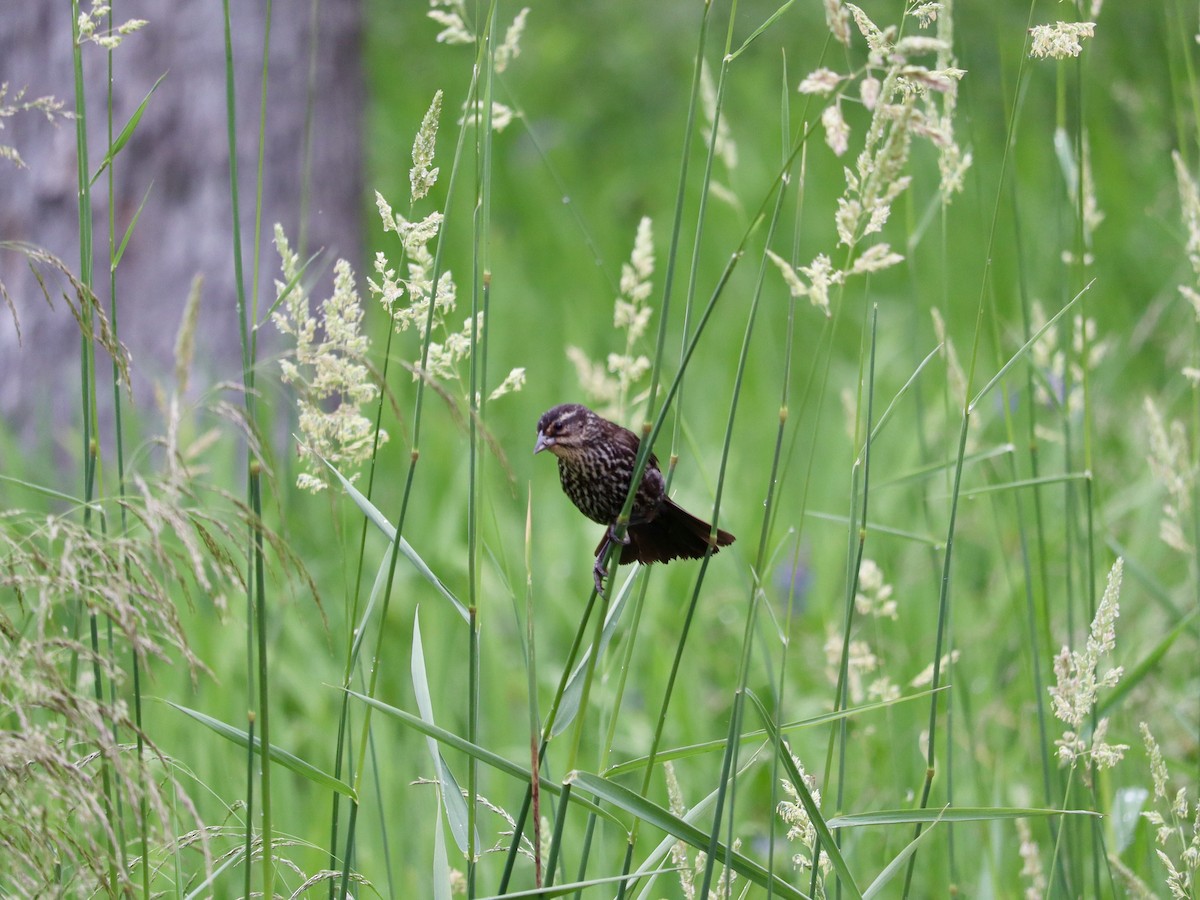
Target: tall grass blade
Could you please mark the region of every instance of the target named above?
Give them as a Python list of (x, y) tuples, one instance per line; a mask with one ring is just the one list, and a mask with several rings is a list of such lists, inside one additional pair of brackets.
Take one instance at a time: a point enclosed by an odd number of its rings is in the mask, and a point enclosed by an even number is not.
[(151, 97), (165, 78), (168, 73), (162, 73), (144, 97), (121, 131), (110, 145), (98, 168), (92, 177), (90, 182), (93, 186), (132, 137), (146, 109)]
[[(575, 771), (567, 776), (566, 782), (592, 794), (602, 800), (633, 815), (637, 821), (665, 832), (698, 850), (707, 850), (710, 842), (710, 834), (638, 794), (612, 781), (590, 773)], [(718, 862), (732, 869), (759, 887), (766, 887), (769, 883), (779, 897), (791, 900), (807, 900), (807, 896), (744, 855), (730, 850), (725, 844), (717, 841), (715, 853)]]
[[(350, 785), (276, 745), (270, 745), (269, 754), (271, 760), (282, 765), (317, 785), (348, 797), (353, 800), (357, 800), (356, 794)], [(257, 755), (262, 753), (262, 743), (258, 737), (252, 737), (249, 733), (199, 711), (166, 700), (165, 703), (204, 725), (217, 734), (238, 746), (252, 749)]]
[(326, 465), (337, 477), (347, 493), (368, 519), (384, 534), (387, 539), (398, 547), (401, 552), (424, 578), (437, 589), (440, 594), (452, 604), (464, 621), (468, 621), (469, 617), (467, 609), (441, 580), (433, 572), (403, 536), (398, 536), (395, 528), (375, 506), (331, 465), (326, 461)]
[[(426, 742), (437, 776), (440, 794), (452, 835), (460, 851), (464, 854), (468, 852), (468, 818), (466, 801), (452, 772), (442, 756), (435, 740), (427, 734)], [(422, 720), (434, 726), (434, 718), (425, 664), (419, 621), (419, 610), (414, 613), (414, 624), (411, 660), (411, 672), (417, 706)]]
[(977, 407), (979, 403), (991, 390), (998, 383), (1005, 377), (1010, 369), (1037, 343), (1039, 339), (1061, 319), (1083, 296), (1095, 282), (1094, 278), (1069, 301), (1012, 355), (996, 373), (974, 397), (968, 405), (968, 412), (973, 412)]
[[(935, 829), (931, 826), (907, 844), (884, 868), (876, 878), (863, 893), (864, 900), (873, 900), (894, 877), (901, 872), (905, 862), (913, 855), (919, 845), (926, 841)], [(940, 819), (934, 821), (931, 825), (936, 825)]]
[(564, 732), (578, 713), (583, 694), (583, 687), (593, 652), (601, 658), (614, 634), (628, 602), (638, 569), (633, 569), (622, 584), (609, 607), (597, 647), (588, 647), (567, 680), (550, 733), (551, 738), (556, 737)]
[(808, 789), (806, 781), (799, 771), (788, 747), (767, 709), (753, 691), (747, 689), (746, 694), (757, 710), (775, 747), (775, 751), (798, 795), (816, 831), (820, 849), (828, 857), (839, 880), (840, 888), (854, 898), (861, 900), (862, 896), (833, 836), (831, 829)]

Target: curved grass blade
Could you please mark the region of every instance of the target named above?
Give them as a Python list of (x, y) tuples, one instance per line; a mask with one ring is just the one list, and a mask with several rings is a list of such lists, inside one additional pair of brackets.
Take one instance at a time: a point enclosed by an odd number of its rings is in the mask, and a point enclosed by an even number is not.
[(394, 544), (389, 543), (377, 571), (368, 600), (356, 628), (350, 654), (351, 668), (357, 663), (362, 644), (366, 637), (367, 631), (366, 627), (371, 618), (378, 601), (386, 585), (386, 581), (394, 549)]
[(191, 891), (184, 896), (184, 900), (191, 900), (203, 896), (212, 896), (208, 891), (211, 885), (215, 884), (220, 875), (228, 869), (243, 862), (244, 854), (240, 852), (232, 852), (227, 854), (221, 865), (213, 870)]
[[(287, 768), (318, 785), (340, 793), (357, 802), (357, 794), (351, 786), (296, 756), (272, 744), (269, 750), (269, 759)], [(251, 747), (248, 733), (198, 711), (180, 705), (168, 700), (163, 700), (169, 705), (208, 727), (214, 732), (235, 744), (244, 748), (250, 746), (255, 753), (261, 754), (260, 738), (255, 737)]]
[[(931, 535), (908, 531), (868, 521), (865, 527), (868, 532), (876, 534), (884, 534), (925, 545), (940, 551), (943, 545), (943, 538), (935, 537)], [(846, 515), (807, 510), (803, 517), (843, 525), (849, 524), (850, 519)]]
[(940, 821), (955, 823), (1069, 815), (1101, 817), (1101, 813), (1089, 810), (1072, 809), (997, 807), (953, 807), (939, 810), (918, 808), (886, 810), (836, 816), (826, 821), (830, 830), (873, 825), (893, 825), (930, 824)]
[(786, 0), (776, 11), (759, 25), (743, 42), (737, 49), (729, 54), (729, 61), (733, 60), (740, 56), (751, 44), (771, 28), (774, 24), (793, 4), (796, 0)]
[(1061, 319), (1090, 288), (1095, 282), (1094, 277), (1057, 313), (1049, 320), (1017, 350), (984, 387), (977, 393), (968, 406), (968, 412), (973, 413), (981, 399), (985, 396), (1030, 349), (1041, 337)]
[(167, 73), (162, 73), (147, 93), (109, 148), (99, 167), (92, 178), (90, 184), (94, 184), (116, 156), (130, 140), (144, 113), (151, 96), (166, 77)]
[(817, 806), (791, 754), (771, 716), (755, 693), (747, 688), (746, 695), (754, 704), (775, 746), (779, 759), (787, 773), (788, 780), (793, 784), (815, 830), (822, 850), (829, 859), (843, 891), (860, 900), (862, 896), (832, 835), (831, 828)]
[[(573, 671), (563, 692), (557, 715), (552, 726), (551, 737), (556, 737), (568, 727), (578, 712), (582, 696), (583, 686), (593, 648), (588, 647)], [(635, 569), (621, 586), (609, 609), (600, 639), (598, 654), (602, 656), (610, 641), (631, 594), (631, 588), (637, 569)]]
[[(908, 701), (926, 698), (932, 694), (948, 689), (949, 685), (943, 685), (937, 688), (926, 690), (892, 700), (885, 700), (821, 714), (780, 726), (780, 732), (785, 733), (802, 728), (817, 726), (877, 710)], [(727, 742), (723, 738), (659, 751), (655, 756), (655, 764), (723, 750)], [(647, 764), (649, 757), (643, 756), (609, 767), (602, 773), (609, 778), (639, 770)], [(768, 733), (765, 728), (742, 733), (740, 740), (747, 742), (766, 737)]]
[[(501, 894), (483, 898), (480, 900), (512, 900), (512, 898), (551, 898), (560, 897), (583, 890), (584, 888), (632, 881), (639, 877), (635, 874), (604, 877), (569, 883)], [(658, 875), (678, 871), (677, 867), (665, 867), (648, 874)]]
[[(528, 785), (532, 776), (528, 769), (440, 727), (423, 721), (420, 717), (353, 690), (346, 690), (347, 694), (368, 704), (378, 711), (395, 718), (416, 730), (454, 749), (469, 755), (483, 763)], [(579, 804), (582, 808), (599, 816), (624, 830), (625, 826), (616, 815), (573, 793), (569, 800)], [(539, 783), (543, 791), (559, 797), (563, 792), (561, 784), (539, 775)]]
[(130, 221), (116, 250), (110, 263), (110, 272), (115, 270), (119, 264), (125, 250), (139, 219), (154, 183), (152, 180), (146, 190), (143, 197)]
[[(638, 895), (638, 900), (656, 900), (662, 895), (656, 887), (656, 880), (661, 871), (658, 867), (669, 854), (677, 841), (669, 834), (645, 857), (633, 874), (648, 879)], [(715, 805), (720, 792), (719, 788), (713, 790), (685, 811), (681, 817), (684, 822), (694, 824), (706, 819)], [(739, 760), (739, 768), (736, 777), (740, 778), (753, 767), (758, 764), (758, 760), (761, 755), (764, 745), (748, 755), (744, 754)]]
[[(567, 775), (565, 783), (577, 786), (612, 805), (629, 813), (644, 823), (667, 833), (699, 850), (707, 851), (710, 845), (709, 834), (631, 790), (598, 775), (577, 770)], [(775, 896), (792, 900), (809, 900), (808, 896), (768, 871), (760, 865), (717, 841), (714, 857), (720, 862), (760, 887), (771, 884)]]
[(1194, 620), (1200, 612), (1200, 607), (1193, 607), (1158, 643), (1145, 657), (1132, 667), (1127, 667), (1122, 677), (1115, 687), (1108, 691), (1103, 701), (1097, 703), (1096, 716), (1102, 717), (1117, 704), (1152, 671), (1180, 635), (1191, 627)]
[(943, 819), (939, 816), (929, 828), (925, 829), (906, 846), (880, 873), (863, 894), (864, 900), (873, 900), (892, 878), (899, 873), (906, 862), (916, 850), (935, 830), (934, 826)]
[[(876, 489), (901, 485), (913, 482), (917, 482), (936, 477), (957, 467), (957, 459), (949, 459), (930, 464), (878, 483)], [(983, 450), (965, 454), (963, 458), (964, 469), (970, 465), (1014, 453), (1016, 449), (1014, 444), (1005, 442)]]
[[(380, 511), (327, 461), (321, 460), (339, 480), (347, 493), (365, 515), (385, 536), (389, 542), (396, 543), (396, 530)], [(402, 554), (406, 556), (420, 574), (436, 588), (456, 609), (465, 622), (470, 619), (466, 608), (461, 602), (425, 563), (402, 535), (399, 539), (399, 547)]]
[[(427, 745), (437, 775), (442, 801), (455, 843), (463, 854), (468, 853), (468, 809), (461, 790), (448, 765), (442, 756), (436, 740), (426, 734)], [(418, 613), (415, 611), (411, 663), (411, 672), (416, 700), (421, 719), (431, 726), (435, 725), (425, 665)], [(479, 843), (477, 835), (475, 845)]]
[(450, 869), (446, 849), (442, 823), (439, 816), (435, 815), (433, 824), (434, 834), (434, 857), (432, 879), (433, 892), (434, 900), (451, 900)]
[(937, 355), (942, 348), (943, 344), (939, 342), (918, 365), (905, 383), (893, 397), (888, 406), (876, 422), (872, 430), (869, 441), (864, 444), (863, 450), (859, 452), (858, 460), (861, 461), (865, 452), (867, 444), (873, 443), (892, 416), (899, 402), (915, 382), (922, 371)]
[(991, 493), (1029, 487), (1034, 487), (1076, 481), (1087, 481), (1093, 476), (1087, 472), (1069, 472), (1058, 474), (1017, 480), (991, 485), (987, 485), (963, 490), (962, 495), (968, 499), (973, 499), (978, 496)]

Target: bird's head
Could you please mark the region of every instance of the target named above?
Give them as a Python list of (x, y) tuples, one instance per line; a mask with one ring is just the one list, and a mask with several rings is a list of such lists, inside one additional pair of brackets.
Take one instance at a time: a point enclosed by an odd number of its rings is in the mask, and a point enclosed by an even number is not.
[(534, 454), (547, 449), (556, 456), (562, 458), (569, 458), (584, 450), (595, 437), (603, 420), (588, 408), (579, 404), (562, 404), (551, 409), (540, 417), (537, 427), (537, 439), (534, 450)]

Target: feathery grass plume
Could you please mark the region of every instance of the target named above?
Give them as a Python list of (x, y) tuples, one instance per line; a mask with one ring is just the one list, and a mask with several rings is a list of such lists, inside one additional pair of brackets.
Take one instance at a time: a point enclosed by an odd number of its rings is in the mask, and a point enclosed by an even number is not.
[[(1072, 204), (1072, 208), (1079, 211), (1083, 246), (1082, 265), (1091, 266), (1094, 261), (1091, 251), (1095, 232), (1105, 216), (1098, 206), (1090, 158), (1090, 147), (1087, 130), (1083, 128), (1080, 140), (1080, 154), (1076, 155), (1074, 142), (1066, 129), (1059, 127), (1054, 132), (1054, 147)], [(1062, 252), (1062, 261), (1068, 265), (1075, 263), (1075, 253), (1068, 249)]]
[(911, 9), (908, 14), (916, 19), (920, 28), (925, 29), (938, 20), (938, 13), (951, 4), (939, 2), (925, 2)]
[(1019, 840), (1018, 852), (1022, 861), (1020, 876), (1027, 881), (1024, 893), (1025, 900), (1042, 900), (1046, 892), (1047, 884), (1037, 844), (1034, 840), (1027, 820), (1019, 818), (1014, 821)]
[(849, 47), (851, 42), (850, 13), (843, 0), (824, 0), (824, 8), (827, 26), (835, 39), (844, 46)]
[(972, 151), (961, 147), (954, 138), (954, 122), (957, 110), (958, 84), (965, 72), (957, 67), (957, 59), (953, 51), (954, 23), (952, 0), (937, 2), (921, 4), (909, 14), (918, 20), (919, 27), (925, 28), (936, 21), (939, 45), (936, 49), (935, 68), (942, 85), (924, 93), (923, 106), (925, 121), (919, 126), (938, 152), (939, 188), (943, 203), (949, 203), (952, 195), (963, 191), (965, 175), (974, 161)]
[[(1162, 755), (1160, 746), (1145, 722), (1140, 722), (1139, 727), (1149, 759), (1155, 800), (1166, 799), (1169, 779), (1169, 773)], [(1159, 844), (1164, 843), (1164, 838), (1160, 835)]]
[[(928, 139), (936, 147), (952, 143), (951, 123), (954, 105), (945, 106), (937, 116), (916, 107), (916, 100), (926, 98), (930, 92), (953, 94), (965, 72), (948, 64), (950, 48), (947, 39), (913, 36), (896, 39), (898, 30), (894, 25), (881, 30), (858, 6), (847, 4), (869, 51), (868, 62), (858, 77), (873, 80), (864, 93), (873, 114), (854, 170), (845, 169), (847, 188), (840, 200), (836, 220), (840, 242), (852, 248), (865, 236), (880, 231), (890, 215), (891, 204), (909, 185), (912, 177), (904, 173), (908, 163), (911, 139), (914, 135)], [(939, 64), (933, 68), (916, 63), (913, 59), (931, 54), (937, 54)], [(944, 12), (939, 18), (939, 29), (950, 29), (952, 17)]]
[(179, 494), (191, 476), (187, 464), (187, 457), (193, 458), (220, 435), (216, 430), (212, 430), (185, 451), (180, 447), (180, 431), (184, 421), (183, 402), (188, 390), (195, 348), (195, 336), (198, 323), (203, 275), (197, 274), (193, 279), (177, 333), (174, 347), (175, 369), (175, 384), (169, 395), (159, 384), (155, 386), (156, 403), (164, 418), (166, 432), (161, 439), (165, 460), (164, 488), (168, 493)]
[(652, 314), (648, 301), (653, 288), (652, 279), (655, 263), (651, 218), (643, 217), (639, 222), (629, 262), (623, 263), (619, 286), (620, 292), (614, 303), (613, 327), (619, 332), (625, 332), (624, 352), (608, 354), (606, 366), (593, 362), (581, 348), (569, 346), (565, 352), (574, 366), (583, 391), (600, 414), (619, 421), (625, 418), (630, 400), (630, 392), (650, 369), (650, 360), (643, 354), (637, 353), (637, 347), (645, 332)]
[(102, 21), (111, 13), (111, 7), (103, 0), (93, 0), (90, 10), (80, 12), (77, 22), (78, 42), (81, 44), (91, 42), (107, 50), (115, 50), (126, 36), (146, 26), (148, 21), (140, 19), (130, 19), (115, 28), (109, 29), (101, 29)]
[(843, 285), (850, 276), (880, 271), (903, 261), (903, 256), (892, 251), (888, 243), (880, 243), (867, 248), (853, 263), (848, 270), (835, 270), (829, 257), (823, 253), (818, 254), (811, 265), (794, 268), (785, 260), (769, 249), (766, 253), (779, 270), (793, 298), (808, 296), (812, 305), (822, 310), (827, 317), (831, 316), (830, 301), (830, 288), (836, 285)]
[[(436, 37), (437, 42), (448, 44), (476, 44), (479, 38), (471, 24), (464, 0), (430, 0), (431, 10), (426, 14), (443, 28)], [(494, 70), (498, 73), (504, 72), (520, 53), (520, 40), (524, 32), (530, 8), (522, 7), (507, 28), (503, 41), (496, 47), (493, 59)], [(517, 116), (511, 107), (497, 101), (491, 101), (490, 125), (495, 134), (504, 131)], [(477, 100), (463, 105), (463, 115), (458, 120), (459, 125), (481, 126), (484, 120), (483, 100)]]
[(1123, 672), (1122, 666), (1112, 666), (1100, 674), (1100, 663), (1115, 650), (1115, 626), (1119, 613), (1119, 599), (1123, 570), (1123, 559), (1118, 557), (1109, 573), (1106, 587), (1093, 619), (1084, 651), (1073, 651), (1065, 644), (1052, 662), (1056, 684), (1049, 687), (1054, 715), (1069, 726), (1061, 738), (1055, 741), (1060, 761), (1073, 767), (1082, 759), (1090, 759), (1098, 769), (1110, 768), (1120, 761), (1129, 745), (1105, 743), (1108, 718), (1101, 719), (1094, 728), (1090, 743), (1081, 734), (1085, 722), (1092, 713), (1100, 689), (1115, 687)]
[[(414, 327), (423, 343), (430, 323), (434, 332), (443, 336), (443, 340), (429, 342), (427, 363), (423, 369), (419, 359), (406, 365), (413, 373), (414, 380), (425, 376), (430, 382), (456, 382), (464, 402), (468, 397), (468, 391), (462, 378), (461, 365), (470, 356), (479, 332), (484, 326), (483, 313), (465, 319), (460, 330), (452, 331), (447, 325), (447, 316), (456, 309), (457, 291), (451, 270), (445, 269), (439, 277), (431, 322), (429, 306), (430, 299), (435, 293), (432, 278), (435, 260), (427, 245), (439, 236), (443, 216), (435, 211), (417, 222), (410, 222), (394, 210), (380, 192), (376, 192), (376, 204), (385, 232), (393, 232), (399, 237), (408, 271), (408, 278), (400, 277), (385, 253), (377, 251), (374, 266), (377, 278), (367, 280), (369, 291), (378, 298), (400, 332)], [(489, 396), (494, 398), (521, 389), (524, 383), (524, 368), (515, 367)]]
[[(1072, 321), (1070, 354), (1060, 339), (1060, 323), (1046, 330), (1031, 348), (1031, 359), (1039, 376), (1035, 382), (1035, 400), (1044, 406), (1063, 409), (1071, 416), (1078, 416), (1083, 410), (1083, 383), (1085, 371), (1093, 371), (1109, 352), (1108, 339), (1099, 339), (1097, 325), (1094, 319), (1076, 315)], [(1031, 330), (1037, 332), (1045, 325), (1047, 317), (1040, 301), (1034, 300), (1031, 309)], [(1039, 426), (1039, 435), (1048, 440), (1061, 441), (1060, 435)]]
[[(846, 185), (834, 218), (839, 242), (858, 254), (845, 271), (834, 268), (827, 253), (818, 253), (810, 266), (796, 268), (772, 252), (771, 256), (794, 297), (807, 296), (829, 315), (829, 286), (843, 284), (849, 275), (882, 271), (904, 260), (885, 243), (860, 248), (863, 239), (884, 229), (894, 201), (912, 182), (907, 172), (912, 136), (926, 139), (938, 150), (943, 202), (959, 189), (972, 157), (954, 142), (953, 125), (958, 82), (966, 73), (952, 64), (950, 3), (925, 4), (905, 13), (924, 25), (938, 21), (939, 37), (917, 36), (900, 37), (896, 25), (880, 29), (860, 7), (831, 0), (825, 4), (827, 21), (838, 40), (851, 44), (850, 17), (868, 46), (868, 61), (861, 69), (843, 75), (822, 66), (801, 79), (798, 91), (831, 98), (820, 116), (827, 144), (838, 157), (849, 151), (852, 134), (843, 112), (843, 103), (859, 103), (872, 114), (855, 165), (844, 169)], [(935, 53), (938, 61), (933, 69), (914, 60)]]
[[(359, 409), (376, 398), (380, 389), (371, 379), (366, 359), (370, 341), (360, 330), (363, 311), (349, 263), (341, 259), (336, 262), (333, 294), (321, 303), (320, 321), (310, 313), (307, 290), (302, 283), (299, 257), (290, 247), (281, 225), (275, 224), (275, 244), (281, 259), (282, 281), (276, 281), (276, 296), (281, 308), (271, 315), (278, 330), (296, 342), (291, 359), (281, 359), (282, 380), (297, 387), (299, 413), (298, 426), (303, 439), (297, 451), (310, 471), (298, 474), (296, 486), (316, 493), (328, 486), (332, 477), (322, 460), (340, 467), (355, 467), (370, 457), (375, 441), (374, 425)], [(378, 436), (379, 444), (387, 440), (387, 433), (381, 430)], [(318, 338), (318, 323), (324, 333)], [(358, 473), (346, 476), (353, 481)]]
[[(241, 577), (237, 560), (245, 535), (244, 514), (235, 509), (227, 522), (186, 488), (130, 476), (130, 492), (121, 502), (132, 523), (127, 534), (112, 534), (78, 524), (69, 517), (10, 510), (0, 526), (0, 593), (17, 601), (0, 606), (0, 633), (5, 637), (0, 673), (0, 797), (0, 851), (9, 888), (24, 896), (134, 894), (129, 880), (138, 869), (121, 840), (143, 833), (156, 856), (179, 827), (199, 829), (194, 848), (203, 854), (205, 872), (213, 870), (206, 834), (172, 763), (139, 728), (129, 707), (130, 674), (120, 662), (136, 654), (140, 667), (182, 661), (194, 676), (205, 669), (188, 645), (176, 604), (204, 596), (218, 606), (220, 596)], [(111, 623), (114, 652), (98, 654), (73, 636), (81, 616)], [(145, 748), (143, 757), (130, 742), (137, 737)]]
[(1188, 170), (1185, 162), (1179, 151), (1172, 151), (1172, 155), (1175, 171), (1183, 221), (1187, 231), (1186, 254), (1197, 281), (1196, 285), (1179, 285), (1179, 291), (1191, 305), (1198, 321), (1200, 321), (1200, 276), (1200, 188)]
[(944, 319), (939, 309), (935, 306), (930, 309), (935, 336), (941, 347), (941, 354), (945, 361), (947, 369), (947, 379), (949, 384), (951, 397), (955, 404), (960, 407), (965, 406), (967, 399), (967, 380), (953, 340), (949, 338), (945, 325)]
[(844, 77), (830, 69), (821, 67), (808, 74), (800, 83), (797, 90), (801, 93), (823, 96), (829, 95), (838, 89)]
[(509, 63), (520, 54), (520, 40), (523, 34), (530, 8), (524, 6), (517, 14), (506, 30), (504, 39), (494, 52), (494, 67), (497, 74), (505, 71)]
[[(0, 731), (0, 855), (3, 862), (5, 893), (15, 896), (133, 896), (138, 861), (129, 858), (120, 831), (147, 832), (156, 851), (179, 824), (201, 821), (175, 774), (174, 765), (142, 734), (147, 756), (142, 763), (130, 740), (138, 733), (125, 699), (97, 699), (89, 679), (95, 665), (106, 682), (127, 690), (126, 675), (85, 645), (64, 635), (69, 620), (62, 614), (69, 600), (68, 591), (51, 585), (25, 592), (27, 614), (19, 621), (3, 620), (0, 625), (10, 637), (0, 658), (0, 713), (7, 726)], [(73, 658), (81, 663), (88, 676), (73, 682), (69, 677)], [(206, 842), (202, 844), (206, 872), (212, 870)], [(150, 777), (137, 776), (143, 764)], [(119, 822), (114, 808), (121, 806)]]
[[(909, 682), (909, 687), (920, 688), (932, 684), (933, 680), (934, 664), (931, 662)], [(954, 649), (941, 657), (938, 667), (944, 680), (947, 672), (959, 661), (961, 653), (960, 649)]]
[[(1104, 219), (1104, 213), (1100, 210), (1095, 188), (1090, 156), (1090, 145), (1086, 128), (1082, 130), (1080, 157), (1076, 159), (1072, 140), (1065, 129), (1057, 128), (1054, 135), (1054, 145), (1066, 182), (1073, 209), (1081, 210), (1081, 219), (1084, 254), (1083, 265), (1091, 265), (1093, 261), (1090, 250), (1093, 245), (1094, 233)], [(1073, 262), (1073, 253), (1064, 250), (1063, 261), (1069, 264)]]
[(898, 608), (896, 600), (892, 599), (893, 587), (885, 582), (883, 571), (876, 562), (865, 557), (859, 567), (858, 591), (855, 598), (855, 608), (860, 615), (869, 615), (880, 618), (898, 619)]
[[(479, 36), (474, 29), (464, 0), (430, 0), (427, 16), (443, 28), (436, 37), (436, 42), (450, 45), (459, 44), (475, 44)], [(519, 11), (506, 29), (503, 41), (497, 46), (494, 55), (496, 72), (503, 72), (511, 61), (521, 53), (519, 45), (530, 9), (525, 7)]]
[[(1166, 885), (1173, 898), (1184, 900), (1191, 898), (1197, 870), (1200, 866), (1200, 801), (1189, 805), (1186, 787), (1181, 787), (1167, 805), (1165, 814), (1159, 809), (1143, 811), (1140, 815), (1156, 828), (1156, 854), (1167, 871)], [(1159, 745), (1145, 722), (1141, 722), (1139, 726), (1150, 762), (1155, 801), (1168, 801), (1169, 775)]]
[[(693, 900), (697, 895), (697, 877), (702, 883), (708, 856), (702, 851), (697, 852), (694, 863), (688, 861), (688, 844), (681, 840), (676, 840), (670, 848), (671, 861), (678, 870), (682, 893), (686, 900)], [(669, 809), (675, 815), (683, 819), (687, 810), (672, 762), (666, 761), (663, 766), (668, 796)], [(707, 895), (715, 900), (732, 900), (734, 893), (735, 872), (727, 867), (721, 866), (718, 876)], [(741, 839), (735, 839), (732, 848), (735, 853), (741, 849)]]
[(1116, 882), (1126, 893), (1125, 895), (1133, 900), (1157, 900), (1157, 893), (1114, 853), (1110, 853), (1107, 858), (1107, 862), (1112, 868)]
[[(713, 124), (717, 119), (717, 92), (708, 63), (702, 59), (700, 85), (701, 104), (707, 124), (703, 132), (705, 143), (713, 140)], [(737, 147), (730, 135), (727, 118), (723, 117), (717, 122), (714, 151), (724, 164), (727, 170), (731, 171), (737, 167), (738, 157)]]
[(524, 387), (526, 379), (526, 369), (523, 367), (514, 367), (500, 384), (489, 393), (488, 400), (494, 400), (509, 393), (520, 391)]
[[(35, 111), (41, 112), (51, 124), (56, 124), (59, 118), (73, 118), (73, 113), (64, 110), (65, 102), (48, 95), (28, 100), (24, 100), (26, 87), (19, 88), (12, 97), (8, 96), (10, 86), (8, 82), (0, 82), (0, 131), (4, 128), (4, 119), (13, 117), (19, 113)], [(27, 167), (24, 161), (15, 147), (0, 142), (0, 159), (6, 159), (22, 169)]]
[[(0, 241), (0, 250), (7, 250), (23, 255), (48, 306), (54, 307), (54, 299), (47, 275), (60, 277), (68, 286), (56, 289), (53, 294), (65, 300), (83, 338), (97, 343), (111, 358), (117, 369), (119, 383), (130, 389), (130, 359), (128, 350), (120, 341), (111, 326), (103, 305), (89, 287), (81, 281), (64, 261), (45, 250), (22, 242)], [(19, 344), (21, 335), (15, 309), (1, 279), (0, 295), (5, 298), (12, 314)]]
[[(859, 704), (868, 699), (886, 701), (900, 697), (900, 691), (888, 675), (881, 673), (882, 661), (866, 640), (851, 639), (846, 647), (846, 688), (852, 703)], [(892, 587), (885, 583), (883, 572), (874, 561), (865, 558), (860, 565), (855, 607), (861, 615), (895, 620), (899, 617), (897, 603), (891, 599)], [(824, 645), (826, 661), (826, 675), (832, 685), (838, 685), (843, 653), (843, 634), (830, 630)]]
[(466, 23), (467, 17), (464, 0), (430, 0), (431, 9), (426, 15), (444, 29), (435, 37), (438, 43), (453, 44), (473, 44), (476, 37)]
[[(802, 870), (812, 870), (814, 851), (817, 840), (817, 833), (795, 785), (787, 779), (781, 779), (781, 788), (789, 799), (782, 800), (777, 804), (776, 813), (788, 827), (786, 838), (796, 849), (792, 857), (793, 865)], [(791, 756), (816, 806), (821, 806), (821, 794), (816, 777), (806, 772), (802, 763), (796, 756)], [(825, 895), (823, 878), (831, 871), (831, 864), (827, 854), (821, 854), (818, 865), (819, 873), (816, 896), (821, 897)]]
[(822, 112), (821, 119), (826, 138), (826, 143), (836, 156), (841, 156), (847, 152), (849, 145), (850, 129), (842, 113), (840, 99), (826, 107)]
[[(826, 317), (831, 317), (829, 289), (832, 284), (842, 283), (842, 273), (834, 271), (831, 261), (827, 255), (823, 253), (817, 255), (810, 266), (801, 266), (798, 271), (787, 261), (768, 249), (767, 254), (780, 271), (792, 297), (797, 298), (807, 296), (813, 305), (822, 311)], [(800, 277), (802, 273), (808, 280), (808, 284)]]
[(410, 170), (411, 200), (416, 201), (425, 197), (436, 182), (439, 172), (439, 167), (431, 167), (435, 154), (438, 124), (442, 103), (443, 93), (439, 88), (436, 92), (429, 108), (425, 114), (413, 144), (412, 155), (413, 165)]
[[(514, 110), (506, 105), (494, 100), (491, 105), (491, 127), (494, 132), (499, 133), (505, 130), (516, 116)], [(469, 106), (464, 106), (464, 113), (458, 120), (457, 124), (478, 127), (482, 125), (483, 119), (483, 101), (478, 100)]]
[[(671, 845), (670, 854), (672, 863), (678, 871), (681, 883), (681, 889), (686, 900), (691, 900), (696, 896), (692, 870), (688, 858), (688, 846), (683, 840), (677, 840)], [(667, 760), (663, 766), (668, 798), (668, 808), (674, 815), (681, 817), (687, 812), (672, 761)]]
[(1153, 399), (1148, 396), (1144, 400), (1149, 446), (1148, 462), (1152, 474), (1164, 487), (1167, 495), (1163, 505), (1163, 518), (1160, 524), (1160, 536), (1167, 545), (1180, 552), (1191, 556), (1193, 549), (1186, 535), (1196, 478), (1196, 470), (1192, 463), (1186, 427), (1179, 419), (1166, 423)]
[[(867, 677), (881, 668), (881, 661), (866, 640), (856, 640), (849, 641), (847, 649), (847, 694), (852, 705), (862, 704), (869, 698), (873, 700), (885, 700), (898, 696), (898, 690), (887, 676), (880, 675), (867, 682)], [(823, 647), (826, 660), (826, 675), (831, 685), (837, 686), (842, 655), (843, 639), (841, 633), (830, 630)]]
[(1082, 40), (1094, 36), (1095, 22), (1060, 22), (1038, 25), (1031, 28), (1030, 56), (1036, 58), (1045, 58), (1060, 59), (1079, 56), (1082, 51)]
[(186, 394), (194, 357), (196, 328), (198, 323), (203, 275), (197, 274), (193, 279), (192, 285), (185, 303), (184, 311), (176, 337), (174, 349), (176, 392), (180, 395)]
[(1185, 161), (1179, 151), (1173, 150), (1172, 157), (1181, 204), (1181, 211), (1188, 235), (1185, 251), (1195, 273), (1200, 277), (1200, 189), (1188, 169)]

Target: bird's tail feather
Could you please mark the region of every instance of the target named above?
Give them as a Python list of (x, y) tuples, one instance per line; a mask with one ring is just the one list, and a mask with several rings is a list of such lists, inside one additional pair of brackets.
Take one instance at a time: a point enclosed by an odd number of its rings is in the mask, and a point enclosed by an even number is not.
[(631, 525), (627, 531), (628, 543), (622, 547), (620, 564), (637, 563), (666, 562), (676, 558), (691, 559), (702, 558), (711, 546), (713, 554), (734, 541), (734, 535), (719, 529), (714, 540), (711, 535), (713, 526), (689, 513), (666, 497), (654, 519), (648, 522)]

